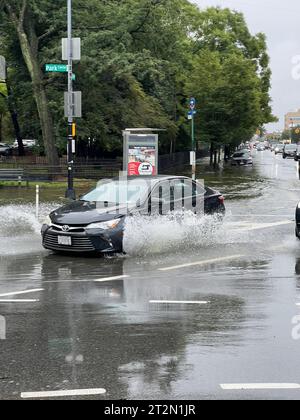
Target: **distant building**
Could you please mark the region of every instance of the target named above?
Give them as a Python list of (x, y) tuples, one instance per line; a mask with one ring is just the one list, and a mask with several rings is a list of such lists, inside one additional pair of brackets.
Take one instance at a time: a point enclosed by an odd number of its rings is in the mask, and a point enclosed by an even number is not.
[(300, 125), (300, 108), (299, 110), (294, 112), (290, 112), (285, 115), (285, 130), (288, 130), (293, 127)]

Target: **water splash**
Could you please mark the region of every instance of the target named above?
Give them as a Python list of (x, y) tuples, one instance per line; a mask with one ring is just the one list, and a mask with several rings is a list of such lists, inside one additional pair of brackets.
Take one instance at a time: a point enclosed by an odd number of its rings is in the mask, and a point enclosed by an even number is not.
[(52, 203), (47, 204), (41, 204), (40, 209), (40, 214), (39, 221), (35, 216), (35, 206), (30, 204), (18, 205), (10, 205), (0, 206), (0, 257), (6, 255), (14, 255), (28, 253), (42, 250), (40, 233), (41, 225), (46, 216), (59, 205)]
[(45, 218), (53, 209), (59, 206), (55, 204), (42, 204), (40, 207), (40, 214), (39, 221), (35, 216), (35, 206), (29, 204), (23, 205), (8, 205), (0, 207), (0, 237), (10, 236), (19, 236), (30, 233), (39, 234), (41, 226), (41, 223)]
[(132, 256), (144, 256), (152, 254), (164, 253), (180, 251), (184, 252), (199, 248), (199, 246), (207, 246), (216, 243), (217, 238), (220, 234), (220, 229), (222, 224), (218, 216), (198, 216), (192, 213), (186, 213), (183, 219), (180, 215), (158, 216), (154, 216), (150, 218), (146, 216), (127, 217), (124, 236), (124, 249), (127, 255)]

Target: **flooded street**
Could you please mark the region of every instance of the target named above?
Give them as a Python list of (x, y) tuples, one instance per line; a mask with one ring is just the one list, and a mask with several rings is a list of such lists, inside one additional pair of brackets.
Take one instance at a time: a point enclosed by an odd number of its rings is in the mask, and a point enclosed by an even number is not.
[[(191, 218), (180, 224), (175, 221), (166, 222), (162, 217), (151, 223), (144, 219), (134, 219), (127, 223), (124, 239), (126, 254), (108, 258), (88, 258), (55, 255), (42, 248), (39, 233), (41, 219), (62, 202), (53, 195), (48, 199), (42, 200), (40, 221), (36, 221), (34, 205), (2, 198), (9, 192), (0, 189), (0, 319), (5, 320), (5, 339), (0, 339), (0, 399), (18, 399), (30, 392), (51, 391), (67, 389), (106, 389), (106, 394), (99, 398), (116, 399), (218, 399), (238, 398), (275, 399), (300, 399), (299, 341), (295, 335), (300, 299), (300, 244), (294, 233), (294, 211), (300, 196), (300, 184), (295, 161), (266, 152), (254, 152), (254, 167), (228, 167), (216, 173), (202, 164), (198, 175), (208, 185), (221, 191), (226, 199), (226, 216), (222, 225), (210, 216), (196, 222)], [(271, 390), (263, 384), (277, 384)], [(251, 389), (246, 384), (262, 384)]]

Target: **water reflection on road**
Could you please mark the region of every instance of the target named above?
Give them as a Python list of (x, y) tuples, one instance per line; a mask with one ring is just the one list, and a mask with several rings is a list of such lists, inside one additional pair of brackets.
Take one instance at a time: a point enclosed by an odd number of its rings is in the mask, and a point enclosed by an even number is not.
[[(218, 173), (206, 173), (207, 183), (220, 189), (227, 197), (227, 215), (223, 226), (210, 230), (211, 235), (201, 237), (196, 247), (184, 241), (182, 247), (164, 248), (163, 238), (159, 238), (160, 229), (154, 230), (159, 245), (150, 252), (134, 252), (130, 255), (110, 258), (77, 258), (55, 255), (42, 250), (36, 228), (36, 221), (27, 219), (28, 229), (19, 234), (10, 228), (9, 215), (1, 225), (0, 294), (41, 289), (28, 295), (38, 301), (34, 303), (0, 303), (0, 314), (5, 317), (7, 324), (7, 339), (0, 341), (1, 375), (0, 382), (0, 398), (18, 398), (22, 391), (105, 387), (107, 391), (106, 398), (223, 398), (219, 383), (250, 382), (298, 382), (300, 377), (300, 370), (298, 362), (299, 344), (291, 339), (291, 319), (297, 312), (296, 304), (300, 289), (299, 245), (293, 235), (293, 213), (299, 195), (294, 162), (279, 160), (267, 152), (256, 156), (254, 168), (230, 168)], [(140, 251), (145, 232), (134, 231), (128, 240), (137, 240)], [(180, 304), (179, 301), (193, 301), (195, 304)], [(297, 394), (290, 392), (289, 398), (297, 398)], [(278, 395), (265, 393), (266, 398)]]

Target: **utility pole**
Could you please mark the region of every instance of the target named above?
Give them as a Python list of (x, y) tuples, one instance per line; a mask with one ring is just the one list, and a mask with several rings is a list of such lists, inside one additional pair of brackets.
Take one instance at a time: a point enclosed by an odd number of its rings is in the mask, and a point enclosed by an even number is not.
[(195, 136), (195, 128), (194, 119), (196, 112), (195, 107), (196, 109), (196, 102), (195, 98), (191, 97), (189, 103), (190, 110), (188, 113), (188, 117), (191, 121), (191, 139), (192, 145), (190, 156), (190, 161), (192, 168), (192, 178), (195, 182), (196, 180), (196, 157)]
[(66, 193), (66, 198), (70, 199), (75, 200), (76, 196), (74, 188), (74, 182), (73, 178), (74, 174), (74, 163), (75, 151), (73, 134), (73, 75), (73, 62), (72, 23), (72, 0), (67, 0), (67, 30), (68, 38), (67, 36), (68, 52), (68, 101), (67, 105), (68, 111), (68, 151), (67, 155), (68, 161), (68, 187)]

